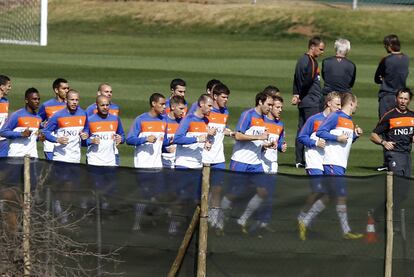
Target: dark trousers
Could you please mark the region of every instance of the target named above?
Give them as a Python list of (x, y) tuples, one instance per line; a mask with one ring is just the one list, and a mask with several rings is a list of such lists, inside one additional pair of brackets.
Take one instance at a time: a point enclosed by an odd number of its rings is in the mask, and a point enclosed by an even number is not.
[[(379, 106), (378, 111), (379, 119), (381, 119), (384, 115), (385, 113), (394, 108), (395, 108), (396, 104), (396, 97), (394, 94), (390, 93), (389, 93), (379, 98)], [(383, 151), (384, 159), (383, 166), (385, 167), (389, 166), (386, 163), (385, 151), (385, 147)]]
[(305, 164), (304, 157), (304, 148), (303, 144), (299, 143), (297, 140), (297, 135), (298, 137), (300, 131), (308, 118), (313, 115), (320, 112), (320, 110), (318, 106), (316, 107), (308, 107), (298, 108), (299, 113), (298, 122), (298, 128), (295, 143), (295, 147), (296, 163), (300, 163)]

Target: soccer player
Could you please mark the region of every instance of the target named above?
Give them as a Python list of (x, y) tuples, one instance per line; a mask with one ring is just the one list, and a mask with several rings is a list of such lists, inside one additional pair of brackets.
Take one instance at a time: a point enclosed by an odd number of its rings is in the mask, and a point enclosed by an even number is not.
[[(173, 79), (170, 84), (170, 87), (171, 95), (169, 99), (167, 99), (166, 103), (166, 107), (165, 112), (167, 115), (170, 111), (170, 106), (169, 102), (172, 97), (175, 96), (179, 96), (184, 98), (185, 99), (186, 87), (186, 83), (184, 80), (180, 79)], [(186, 106), (184, 116), (187, 112), (187, 102), (185, 101), (185, 106)]]
[[(408, 109), (410, 103), (413, 95), (409, 88), (403, 88), (398, 91), (397, 96), (397, 106), (386, 113), (381, 119), (371, 134), (370, 141), (382, 146), (385, 150), (386, 166), (387, 164), (388, 169), (398, 176), (411, 177), (412, 166), (411, 153), (414, 131), (414, 112)], [(408, 196), (410, 183), (402, 179), (400, 182), (394, 182), (394, 210), (396, 215), (398, 215), (400, 203)]]
[[(45, 102), (40, 106), (39, 111), (39, 115), (42, 119), (42, 123), (43, 121), (46, 126), (47, 121), (57, 112), (65, 108), (66, 106), (66, 95), (69, 90), (69, 85), (67, 80), (62, 78), (58, 78), (52, 83), (52, 88), (55, 94), (55, 97)], [(45, 157), (48, 161), (53, 159), (53, 152), (54, 144), (46, 140), (43, 143), (43, 148)]]
[[(287, 144), (284, 138), (284, 125), (281, 119), (281, 114), (283, 110), (283, 99), (280, 95), (280, 91), (275, 87), (279, 94), (272, 92), (273, 106), (269, 113), (264, 118), (264, 123), (269, 135), (267, 141), (268, 145), (264, 150), (262, 156), (262, 165), (265, 173), (276, 174), (278, 170), (278, 151), (283, 153), (287, 151)], [(264, 232), (268, 231), (275, 232), (268, 226), (271, 220), (273, 204), (273, 195), (275, 184), (271, 178), (269, 178), (268, 195), (256, 214), (256, 223), (249, 229), (252, 231), (258, 232), (258, 237), (262, 238)]]
[[(230, 92), (229, 88), (225, 84), (219, 83), (214, 86), (211, 94), (213, 98), (213, 106), (208, 118), (208, 129), (215, 129), (215, 134), (210, 138), (212, 142), (211, 149), (209, 150), (204, 150), (202, 154), (202, 162), (206, 164), (210, 164), (211, 168), (224, 170), (226, 166), (225, 162), (224, 147), (223, 141), (225, 136), (234, 136), (234, 132), (227, 128), (228, 117), (229, 115), (227, 107), (227, 103), (229, 98)], [(209, 221), (214, 228), (218, 221), (217, 219), (221, 212), (220, 205), (222, 188), (223, 176), (222, 172), (213, 170), (211, 181), (211, 207), (209, 211)]]
[(321, 123), (326, 119), (328, 115), (341, 109), (341, 100), (339, 92), (329, 92), (325, 98), (325, 107), (324, 111), (310, 117), (306, 122), (299, 133), (298, 140), (301, 143), (305, 146), (306, 173), (311, 177), (310, 181), (312, 193), (308, 196), (307, 203), (298, 216), (299, 234), (301, 240), (306, 240), (306, 231), (312, 220), (316, 215), (322, 211), (328, 202), (328, 191), (322, 183), (322, 179), (317, 177), (324, 174), (323, 166), (324, 152), (326, 141), (316, 136), (316, 132)]
[[(109, 114), (117, 116), (119, 116), (120, 111), (120, 107), (116, 104), (112, 102), (112, 97), (113, 93), (112, 88), (109, 83), (102, 83), (98, 86), (97, 95), (97, 96), (101, 96), (100, 95), (104, 96), (108, 98), (110, 103), (109, 110)], [(86, 112), (88, 116), (90, 116), (97, 113), (98, 112), (97, 105), (98, 104), (94, 103), (87, 107)], [(116, 165), (120, 166), (120, 158), (118, 149), (115, 145)]]
[[(8, 117), (9, 103), (7, 96), (12, 87), (10, 78), (8, 76), (4, 75), (0, 75), (0, 128), (2, 128), (7, 120)], [(8, 155), (9, 146), (8, 141), (6, 138), (0, 137), (0, 157), (7, 157)]]
[[(263, 173), (262, 158), (262, 148), (271, 145), (266, 143), (269, 135), (265, 125), (263, 117), (269, 113), (273, 106), (274, 101), (270, 93), (259, 92), (255, 98), (255, 107), (251, 109), (244, 111), (241, 115), (236, 128), (235, 138), (236, 142), (234, 146), (230, 164), (230, 169), (239, 172), (248, 172)], [(254, 177), (250, 178), (247, 176), (240, 176), (240, 180), (233, 180), (233, 184), (232, 192), (224, 196), (221, 202), (221, 207), (222, 211), (226, 211), (231, 207), (233, 199), (251, 183), (257, 186), (256, 193), (248, 203), (246, 209), (237, 222), (242, 228), (242, 233), (247, 233), (246, 224), (249, 218), (260, 206), (263, 201), (267, 198), (268, 194), (267, 184), (262, 183)], [(217, 228), (224, 229), (224, 218), (220, 216), (217, 224)]]
[[(140, 115), (134, 120), (126, 139), (126, 143), (135, 147), (134, 162), (134, 166), (137, 168), (141, 168), (162, 169), (162, 159), (161, 157), (167, 123), (162, 115), (164, 113), (166, 105), (166, 99), (161, 93), (153, 93), (149, 99), (150, 110), (147, 112)], [(163, 186), (163, 180), (159, 178), (161, 174), (156, 174), (154, 179), (152, 174), (147, 174), (143, 173), (138, 175), (140, 186), (144, 198), (155, 199), (160, 192), (160, 186)], [(135, 217), (132, 229), (138, 232), (141, 228), (141, 222), (147, 203), (135, 203)]]
[(86, 112), (79, 107), (79, 92), (70, 88), (66, 95), (66, 108), (63, 109), (55, 113), (48, 121), (43, 131), (46, 139), (54, 144), (53, 155), (53, 160), (72, 163), (80, 163), (81, 157), (81, 140), (87, 140), (89, 131), (87, 128), (87, 117)]
[[(299, 113), (297, 135), (298, 136), (301, 129), (304, 124), (309, 117), (319, 112), (320, 112), (320, 103), (322, 95), (321, 92), (319, 69), (316, 58), (323, 54), (325, 49), (325, 44), (320, 37), (315, 36), (310, 39), (308, 43), (308, 50), (298, 61), (296, 65), (293, 86), (293, 96), (291, 102), (292, 105), (297, 105)], [(305, 163), (304, 158), (304, 147), (296, 139), (295, 144), (296, 167), (304, 167)]]
[[(396, 103), (396, 93), (402, 88), (406, 88), (406, 82), (409, 72), (409, 57), (401, 52), (401, 44), (397, 35), (391, 34), (384, 37), (383, 42), (387, 55), (380, 62), (375, 73), (374, 82), (381, 85), (378, 93), (379, 103), (378, 115), (380, 120), (385, 113), (395, 107)], [(387, 170), (385, 151), (384, 153), (383, 165), (377, 168), (378, 171)]]
[(124, 143), (125, 139), (124, 132), (120, 118), (117, 116), (109, 113), (110, 107), (110, 99), (105, 96), (101, 95), (96, 98), (97, 113), (88, 117), (88, 122), (89, 138), (85, 141), (88, 147), (86, 155), (88, 164), (98, 166), (116, 166), (116, 155), (115, 150), (117, 145)]
[(166, 101), (165, 97), (159, 93), (154, 93), (149, 97), (150, 111), (140, 115), (134, 121), (126, 139), (126, 144), (135, 146), (134, 163), (135, 168), (162, 168), (162, 161), (161, 157), (162, 149), (166, 127), (167, 124), (162, 115), (165, 111)]
[(173, 143), (174, 135), (177, 130), (180, 123), (184, 115), (185, 115), (186, 103), (183, 97), (179, 96), (174, 96), (169, 99), (170, 108), (170, 112), (165, 115), (164, 117), (167, 123), (165, 138), (167, 140), (164, 144), (162, 155), (162, 161), (163, 167), (168, 168), (175, 168), (175, 155), (177, 146)]
[(208, 129), (208, 117), (213, 107), (213, 100), (211, 96), (207, 94), (202, 94), (197, 101), (198, 107), (195, 112), (185, 117), (181, 122), (175, 134), (173, 142), (177, 145), (175, 168), (202, 168), (202, 158), (203, 150), (211, 150), (212, 140), (217, 131), (215, 127)]
[[(109, 83), (103, 83), (99, 85), (97, 92), (97, 96), (101, 96), (100, 95), (104, 96), (108, 98), (110, 103), (109, 109), (109, 113), (118, 117), (120, 109), (118, 105), (112, 102), (112, 97), (113, 93), (112, 88)], [(90, 116), (97, 113), (98, 111), (97, 107), (97, 103), (94, 103), (87, 107), (86, 111), (88, 116)]]
[[(330, 114), (322, 123), (316, 132), (316, 136), (326, 141), (325, 151), (323, 163), (324, 169), (324, 175), (333, 176), (344, 176), (346, 171), (347, 163), (352, 143), (362, 134), (362, 129), (352, 122), (352, 116), (355, 112), (357, 108), (357, 97), (351, 93), (345, 93), (341, 95), (341, 102), (342, 106), (340, 110)], [(347, 194), (346, 185), (343, 179), (339, 178), (332, 185), (335, 187), (336, 205), (337, 214), (340, 221), (344, 239), (358, 239), (364, 236), (361, 234), (352, 232), (348, 222), (347, 208), (346, 204), (347, 198)]]
[(30, 155), (30, 157), (36, 158), (38, 157), (37, 146), (37, 141), (41, 119), (37, 113), (40, 103), (40, 98), (39, 91), (33, 87), (26, 90), (25, 95), (25, 107), (12, 113), (5, 125), (1, 128), (0, 135), (5, 138), (9, 139), (10, 143), (8, 153), (8, 157), (22, 157), (26, 155)]
[(333, 91), (341, 93), (351, 92), (353, 86), (355, 82), (356, 76), (356, 67), (354, 63), (346, 58), (351, 48), (350, 40), (340, 38), (335, 41), (334, 46), (335, 51), (336, 55), (325, 59), (322, 62), (322, 77), (324, 80), (324, 86), (322, 90), (323, 98), (320, 104), (324, 105), (325, 103), (324, 99), (328, 93)]

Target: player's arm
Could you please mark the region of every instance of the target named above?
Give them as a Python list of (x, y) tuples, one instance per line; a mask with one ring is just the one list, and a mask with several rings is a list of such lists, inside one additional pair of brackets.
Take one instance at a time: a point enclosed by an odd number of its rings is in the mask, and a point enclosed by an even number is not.
[(57, 121), (57, 117), (55, 115), (51, 117), (46, 124), (43, 130), (43, 134), (44, 134), (46, 140), (51, 142), (56, 143), (57, 141), (57, 137), (56, 137), (52, 134), (58, 127)]
[(205, 142), (207, 135), (202, 136), (198, 137), (191, 137), (187, 136), (188, 128), (189, 130), (190, 121), (187, 116), (181, 122), (174, 136), (173, 142), (174, 144), (183, 145), (191, 144), (199, 142)]
[(235, 140), (240, 141), (248, 141), (263, 140), (267, 140), (268, 138), (268, 133), (266, 130), (263, 134), (257, 135), (251, 135), (245, 134), (247, 130), (251, 127), (250, 124), (252, 117), (249, 111), (244, 111), (246, 112), (243, 112), (237, 124), (235, 134), (234, 136)]
[(351, 62), (351, 64), (353, 67), (353, 71), (351, 79), (350, 84), (349, 84), (351, 88), (354, 86), (356, 78), (356, 66), (355, 64)]
[(331, 141), (346, 142), (347, 138), (345, 135), (341, 135), (337, 136), (330, 133), (331, 130), (335, 129), (336, 126), (338, 122), (338, 117), (339, 117), (336, 113), (332, 113), (322, 122), (318, 129), (316, 133), (317, 137), (324, 139), (326, 141)]
[(375, 83), (380, 84), (382, 83), (382, 80), (385, 74), (385, 58), (383, 58), (380, 62), (375, 73), (374, 79)]
[(26, 137), (28, 136), (23, 136), (23, 132), (19, 132), (13, 131), (16, 127), (17, 125), (18, 117), (14, 112), (8, 119), (5, 124), (0, 131), (0, 136), (4, 137), (8, 139), (14, 139), (19, 138)]
[(117, 117), (118, 123), (118, 127), (116, 132), (116, 136), (115, 141), (116, 139), (117, 144), (121, 144), (125, 143), (125, 133), (123, 127), (122, 122), (120, 118), (121, 117)]
[(285, 132), (284, 127), (279, 137), (278, 142), (277, 148), (279, 152), (286, 152), (287, 148), (287, 144), (285, 140)]
[(136, 146), (144, 144), (147, 142), (147, 136), (139, 137), (139, 135), (141, 131), (141, 120), (140, 118), (136, 118), (130, 129), (130, 130), (126, 138), (126, 144)]
[(313, 148), (317, 146), (317, 141), (313, 139), (311, 139), (311, 135), (313, 132), (314, 119), (313, 118), (309, 118), (305, 123), (301, 130), (300, 130), (299, 134), (297, 138), (298, 142), (309, 148)]
[(84, 141), (89, 138), (90, 131), (89, 128), (89, 122), (88, 117), (85, 111), (85, 118), (84, 129), (79, 133), (81, 134), (79, 134), (82, 141)]
[(382, 145), (386, 150), (391, 150), (394, 148), (395, 142), (389, 141), (384, 140), (381, 135), (385, 134), (389, 129), (390, 128), (388, 119), (384, 116), (379, 122), (372, 132), (370, 138), (370, 140), (374, 143), (378, 145)]

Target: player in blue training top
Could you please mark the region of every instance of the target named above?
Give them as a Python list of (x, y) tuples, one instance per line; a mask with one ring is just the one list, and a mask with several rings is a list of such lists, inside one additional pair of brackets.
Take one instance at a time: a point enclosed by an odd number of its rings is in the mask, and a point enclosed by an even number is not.
[[(207, 94), (211, 96), (213, 96), (213, 89), (216, 85), (221, 83), (222, 82), (216, 79), (212, 79), (208, 81), (206, 85), (206, 89), (205, 94)], [(191, 114), (192, 113), (197, 109), (198, 105), (197, 101), (193, 103), (187, 113), (187, 114)]]
[(25, 93), (25, 108), (20, 109), (11, 114), (11, 115), (0, 131), (0, 135), (10, 141), (8, 153), (8, 157), (22, 157), (26, 155), (30, 155), (30, 157), (36, 158), (38, 157), (37, 146), (37, 141), (41, 119), (36, 112), (40, 104), (40, 96), (38, 90), (35, 88), (28, 88)]
[(322, 122), (326, 119), (328, 115), (339, 110), (341, 107), (341, 100), (339, 92), (329, 92), (325, 98), (325, 107), (324, 111), (310, 117), (306, 122), (299, 133), (298, 140), (301, 143), (305, 146), (305, 152), (306, 172), (310, 177), (311, 193), (308, 198), (305, 206), (300, 213), (298, 217), (299, 234), (301, 240), (306, 240), (306, 231), (313, 218), (324, 209), (327, 202), (329, 200), (327, 187), (323, 185), (321, 176), (324, 174), (323, 168), (324, 150), (326, 144), (325, 140), (316, 136), (316, 132)]
[(284, 124), (281, 120), (281, 114), (283, 110), (283, 100), (278, 89), (276, 88), (277, 93), (272, 96), (274, 102), (271, 110), (264, 118), (265, 126), (269, 134), (268, 139), (269, 146), (264, 149), (262, 156), (262, 164), (265, 172), (269, 174), (267, 179), (268, 187), (267, 185), (268, 192), (268, 196), (256, 213), (256, 223), (250, 228), (250, 232), (257, 232), (258, 237), (262, 238), (265, 232), (275, 232), (269, 225), (272, 216), (273, 200), (273, 196), (276, 183), (276, 174), (278, 170), (278, 151), (283, 153), (287, 151), (287, 144), (284, 138), (285, 136)]
[(67, 92), (66, 99), (66, 108), (63, 109), (57, 112), (51, 117), (43, 130), (46, 139), (54, 144), (53, 155), (53, 160), (58, 161), (74, 163), (80, 163), (81, 157), (81, 140), (87, 140), (89, 131), (87, 128), (87, 117), (86, 112), (79, 107), (79, 92), (72, 89)]
[(162, 155), (162, 163), (164, 168), (175, 168), (175, 163), (176, 151), (177, 145), (173, 143), (174, 136), (185, 113), (186, 107), (186, 103), (184, 98), (176, 95), (170, 98), (169, 101), (170, 108), (170, 112), (164, 115), (164, 118), (167, 124), (165, 135), (165, 140)]
[[(67, 80), (62, 78), (58, 78), (53, 82), (52, 87), (55, 94), (55, 97), (45, 102), (40, 106), (39, 111), (39, 116), (42, 118), (43, 126), (45, 126), (48, 120), (57, 112), (65, 108), (66, 106), (66, 95), (69, 90), (69, 84)], [(46, 140), (43, 143), (43, 148), (45, 157), (48, 161), (53, 159), (53, 154), (54, 144)]]
[[(234, 146), (230, 164), (230, 169), (237, 172), (241, 172), (264, 173), (262, 162), (262, 149), (272, 144), (267, 142), (269, 134), (264, 123), (264, 116), (268, 114), (273, 106), (273, 99), (270, 93), (259, 92), (255, 98), (255, 108), (250, 109), (242, 113), (237, 125), (235, 137), (236, 142)], [(246, 224), (250, 216), (257, 210), (268, 195), (268, 190), (267, 185), (263, 179), (259, 178), (260, 174), (254, 174), (250, 176), (242, 175), (233, 178), (231, 191), (224, 196), (221, 202), (221, 207), (224, 212), (231, 207), (233, 199), (245, 191), (250, 184), (256, 186), (256, 193), (249, 202), (244, 212), (237, 222), (242, 227), (242, 232), (247, 233)], [(223, 217), (220, 217), (216, 228), (224, 229), (224, 224)]]
[[(346, 171), (347, 163), (352, 143), (363, 133), (361, 128), (354, 124), (351, 117), (355, 112), (357, 108), (357, 97), (351, 93), (345, 93), (341, 95), (341, 102), (342, 106), (341, 110), (330, 114), (324, 122), (320, 126), (317, 131), (316, 136), (326, 141), (325, 152), (323, 163), (324, 169), (324, 175), (333, 176), (344, 176)], [(347, 192), (344, 178), (332, 178), (328, 181), (334, 182), (334, 187), (336, 199), (336, 209), (343, 233), (344, 239), (358, 239), (364, 236), (361, 234), (352, 232), (348, 222), (347, 208), (346, 204), (347, 198)]]

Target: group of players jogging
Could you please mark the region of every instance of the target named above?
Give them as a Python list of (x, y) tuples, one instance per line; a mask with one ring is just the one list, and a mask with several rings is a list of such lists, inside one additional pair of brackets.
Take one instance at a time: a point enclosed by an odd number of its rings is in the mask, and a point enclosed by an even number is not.
[[(87, 164), (95, 166), (118, 166), (120, 161), (117, 145), (125, 142), (135, 148), (134, 163), (135, 168), (152, 168), (197, 169), (208, 163), (214, 169), (225, 169), (224, 136), (235, 139), (229, 169), (236, 172), (276, 174), (278, 170), (278, 152), (284, 152), (288, 149), (284, 137), (285, 132), (281, 115), (283, 108), (283, 100), (277, 87), (268, 86), (255, 96), (254, 106), (242, 113), (234, 130), (230, 130), (227, 125), (229, 113), (227, 107), (230, 91), (228, 87), (218, 80), (212, 79), (206, 84), (206, 90), (190, 108), (185, 98), (186, 84), (181, 78), (172, 80), (170, 86), (171, 94), (168, 98), (159, 93), (153, 93), (149, 98), (150, 109), (136, 118), (126, 136), (119, 116), (119, 106), (112, 102), (112, 87), (107, 83), (99, 84), (96, 101), (84, 110), (79, 107), (80, 93), (69, 87), (69, 82), (62, 78), (56, 79), (51, 86), (56, 96), (40, 105), (40, 92), (33, 87), (25, 91), (25, 107), (16, 111), (9, 116), (7, 95), (11, 88), (10, 78), (0, 74), (0, 157), (20, 157), (27, 155), (37, 158), (37, 140), (43, 141), (45, 158), (50, 160), (74, 163), (81, 163), (81, 146), (87, 147), (86, 156)], [(297, 166), (303, 164), (308, 175), (311, 175), (311, 193), (305, 206), (298, 216), (299, 238), (305, 240), (308, 227), (316, 216), (323, 211), (330, 198), (335, 197), (337, 213), (345, 239), (358, 239), (363, 235), (352, 232), (348, 222), (346, 201), (347, 197), (346, 184), (342, 181), (326, 184), (320, 176), (325, 175), (344, 176), (352, 143), (363, 133), (362, 129), (352, 121), (352, 115), (356, 111), (358, 103), (356, 96), (349, 91), (355, 80), (355, 66), (345, 57), (350, 47), (348, 40), (336, 40), (335, 45), (338, 54), (334, 61), (326, 60), (324, 75), (329, 80), (331, 73), (336, 79), (342, 73), (341, 83), (348, 83), (342, 89), (321, 91), (319, 81), (319, 71), (316, 59), (324, 50), (325, 45), (319, 37), (309, 40), (309, 50), (296, 66), (292, 104), (299, 106), (299, 128), (296, 143), (304, 146), (304, 154), (299, 154), (300, 147), (296, 147), (296, 154), (303, 155)], [(412, 95), (408, 88), (399, 88), (394, 94), (394, 106), (383, 116), (371, 135), (372, 142), (384, 146), (388, 168), (401, 175), (411, 176), (410, 152), (414, 126), (414, 115), (408, 108)], [(235, 183), (240, 187), (247, 182), (253, 182), (256, 190), (237, 222), (246, 234), (248, 221), (253, 214), (258, 213), (256, 225), (261, 229), (269, 228), (271, 205), (265, 205), (272, 197), (275, 184), (259, 178), (243, 180)], [(214, 186), (217, 180), (212, 180), (211, 203), (209, 221), (219, 234), (224, 232), (224, 211), (230, 208), (239, 188), (224, 192), (220, 186)], [(333, 89), (341, 82), (332, 82)], [(137, 207), (138, 213), (142, 213), (142, 208)], [(325, 87), (331, 83), (325, 79)]]

